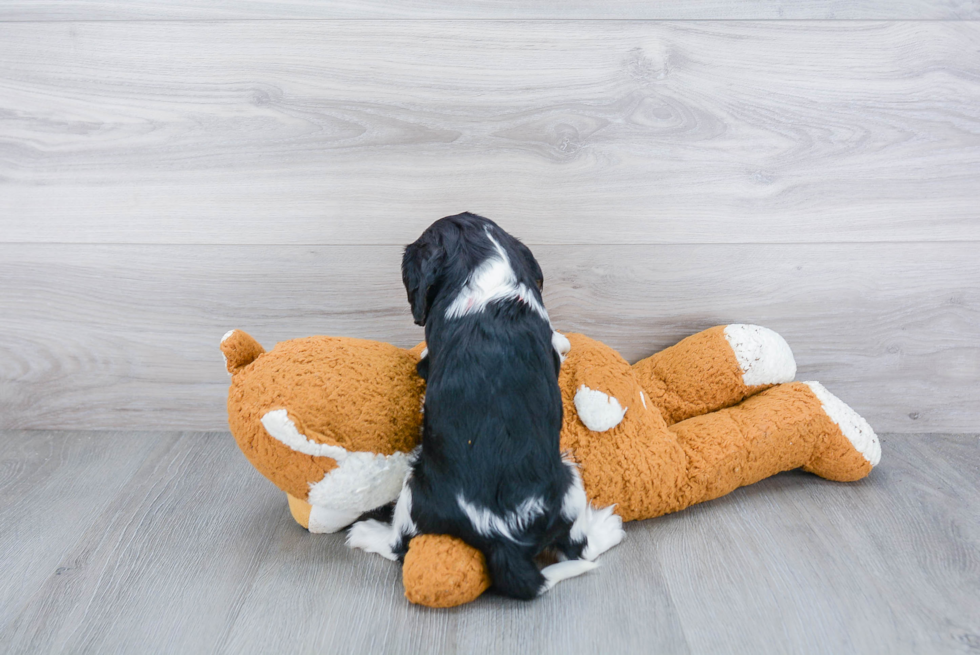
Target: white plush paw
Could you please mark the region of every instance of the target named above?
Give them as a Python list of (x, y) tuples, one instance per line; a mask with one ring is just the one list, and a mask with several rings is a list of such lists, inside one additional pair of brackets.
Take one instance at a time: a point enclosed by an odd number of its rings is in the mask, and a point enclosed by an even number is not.
[(869, 463), (874, 467), (880, 462), (881, 454), (880, 441), (866, 420), (846, 404), (830, 392), (821, 383), (814, 381), (803, 382), (809, 386), (822, 405), (822, 409), (839, 428), (844, 435)]
[(725, 327), (724, 334), (735, 355), (743, 374), (743, 383), (747, 386), (767, 385), (791, 382), (796, 376), (796, 363), (789, 345), (779, 334), (770, 329), (755, 325), (741, 324), (732, 324)]
[(356, 523), (349, 529), (346, 543), (348, 547), (355, 548), (378, 554), (390, 560), (396, 560), (397, 557), (392, 550), (393, 535), (391, 525), (371, 519)]
[(622, 518), (613, 512), (614, 506), (609, 506), (599, 510), (590, 509), (589, 524), (586, 528), (587, 544), (581, 555), (586, 559), (591, 561), (618, 544), (623, 540), (625, 533), (622, 527)]
[(617, 399), (601, 392), (582, 385), (578, 390), (574, 398), (574, 403), (578, 415), (583, 424), (590, 430), (597, 432), (607, 431), (618, 425), (623, 419), (628, 408), (623, 408)]

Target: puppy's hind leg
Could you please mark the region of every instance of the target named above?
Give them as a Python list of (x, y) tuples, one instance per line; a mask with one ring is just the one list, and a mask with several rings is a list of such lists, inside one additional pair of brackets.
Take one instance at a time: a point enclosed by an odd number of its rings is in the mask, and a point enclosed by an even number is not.
[(397, 560), (402, 558), (407, 550), (408, 543), (417, 533), (417, 528), (411, 516), (412, 508), (411, 475), (409, 474), (406, 478), (395, 506), (392, 521), (389, 525), (373, 519), (357, 522), (349, 530), (347, 540), (348, 547), (355, 548), (378, 554), (390, 560)]
[(625, 534), (622, 528), (622, 518), (614, 513), (614, 507), (610, 506), (600, 509), (595, 509), (588, 500), (577, 468), (570, 461), (567, 465), (571, 474), (571, 482), (563, 499), (562, 517), (567, 523), (569, 530), (556, 541), (556, 546), (567, 557), (572, 559), (581, 557), (592, 562), (600, 555), (621, 542)]

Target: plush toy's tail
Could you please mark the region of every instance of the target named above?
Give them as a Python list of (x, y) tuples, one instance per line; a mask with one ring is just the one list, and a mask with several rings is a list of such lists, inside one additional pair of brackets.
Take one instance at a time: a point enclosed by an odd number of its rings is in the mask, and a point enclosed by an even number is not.
[(228, 332), (221, 338), (220, 347), (225, 358), (227, 370), (232, 376), (265, 352), (261, 345), (253, 338), (243, 331), (235, 329)]

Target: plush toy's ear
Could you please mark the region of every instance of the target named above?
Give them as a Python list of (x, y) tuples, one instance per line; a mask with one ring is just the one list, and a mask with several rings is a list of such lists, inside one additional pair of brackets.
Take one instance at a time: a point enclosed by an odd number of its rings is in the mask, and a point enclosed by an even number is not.
[(425, 326), (432, 301), (434, 299), (442, 273), (444, 258), (444, 249), (438, 244), (434, 243), (427, 233), (419, 239), (405, 248), (402, 263), (402, 276), (415, 323), (420, 326)]

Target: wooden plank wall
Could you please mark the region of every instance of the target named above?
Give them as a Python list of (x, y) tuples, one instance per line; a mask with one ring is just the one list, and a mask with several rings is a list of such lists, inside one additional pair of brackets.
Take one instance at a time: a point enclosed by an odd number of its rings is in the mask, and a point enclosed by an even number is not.
[(598, 336), (633, 361), (718, 322), (756, 322), (783, 332), (795, 350), (803, 379), (819, 379), (884, 432), (977, 432), (980, 419), (980, 2), (789, 1), (485, 3), (433, 0), (405, 3), (73, 1), (8, 2), (0, 6), (0, 428), (224, 429), (227, 381), (216, 344), (227, 328), (244, 328), (265, 343), (316, 333), (368, 337), (412, 346), (422, 336), (409, 317), (398, 269), (401, 248), (438, 217), (468, 209), (491, 217), (532, 246), (546, 273), (546, 301), (557, 327)]

